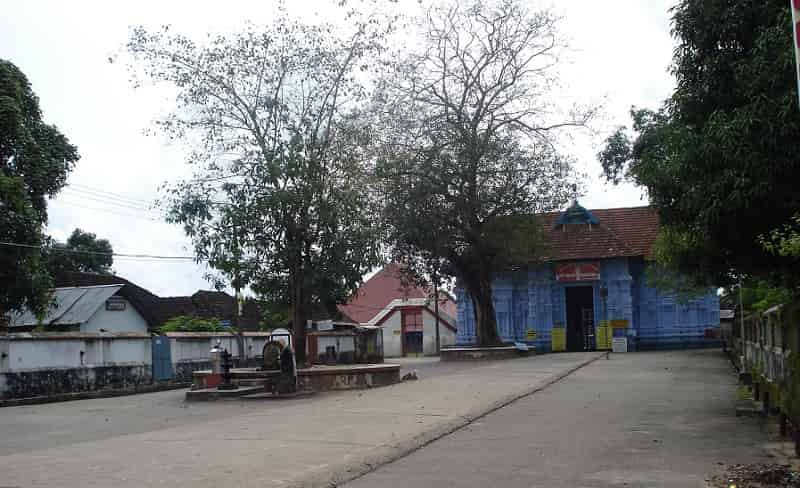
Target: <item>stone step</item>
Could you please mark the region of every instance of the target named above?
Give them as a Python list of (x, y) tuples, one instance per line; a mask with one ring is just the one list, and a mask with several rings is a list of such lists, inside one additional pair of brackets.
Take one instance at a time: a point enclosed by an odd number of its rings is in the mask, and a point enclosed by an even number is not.
[(187, 391), (185, 401), (207, 401), (228, 398), (239, 398), (251, 394), (263, 392), (263, 386), (244, 386), (233, 390), (220, 390), (217, 388), (209, 388)]

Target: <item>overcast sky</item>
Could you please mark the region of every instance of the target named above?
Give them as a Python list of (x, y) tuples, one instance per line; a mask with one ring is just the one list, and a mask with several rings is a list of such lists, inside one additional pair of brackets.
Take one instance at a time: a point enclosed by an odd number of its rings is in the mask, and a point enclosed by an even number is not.
[[(63, 241), (76, 226), (110, 240), (117, 253), (168, 255), (191, 255), (191, 247), (181, 228), (161, 222), (158, 212), (146, 211), (162, 184), (190, 175), (179, 148), (168, 145), (162, 138), (142, 134), (152, 119), (170, 108), (170, 101), (163, 91), (132, 89), (124, 64), (108, 62), (125, 44), (131, 24), (155, 28), (170, 23), (175, 31), (192, 36), (229, 31), (246, 22), (269, 23), (277, 3), (273, 1), (152, 1), (118, 2), (102, 1), (22, 0), (4, 2), (0, 23), (0, 57), (15, 63), (27, 76), (40, 100), (45, 120), (56, 125), (79, 149), (81, 159), (69, 177), (69, 187), (50, 203), (48, 233)], [(590, 103), (604, 103), (604, 118), (596, 124), (597, 136), (578, 135), (569, 147), (586, 177), (586, 191), (580, 202), (590, 208), (646, 205), (642, 192), (631, 186), (605, 186), (599, 177), (601, 169), (595, 155), (603, 138), (616, 126), (627, 123), (630, 106), (655, 107), (670, 94), (674, 82), (667, 72), (673, 44), (669, 34), (669, 0), (608, 0), (602, 2), (564, 0), (546, 3), (562, 15), (561, 30), (571, 41), (570, 61), (561, 67), (567, 98)], [(186, 295), (210, 287), (203, 277), (204, 267), (191, 262), (115, 259), (116, 273), (162, 296)], [(299, 15), (323, 15), (334, 8), (335, 0), (303, 0), (289, 3)]]

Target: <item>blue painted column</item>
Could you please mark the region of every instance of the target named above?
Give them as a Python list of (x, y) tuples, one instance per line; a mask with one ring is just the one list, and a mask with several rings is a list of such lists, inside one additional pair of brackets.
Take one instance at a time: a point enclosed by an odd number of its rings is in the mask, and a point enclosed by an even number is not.
[(553, 326), (553, 304), (552, 300), (553, 286), (552, 265), (540, 265), (528, 271), (528, 327), (536, 332), (536, 338), (532, 341), (526, 341), (535, 345), (539, 351), (546, 352), (551, 351), (551, 330)]
[(476, 341), (474, 316), (473, 305), (471, 300), (463, 288), (456, 288), (457, 312), (457, 329), (456, 344), (463, 345), (474, 344)]
[(633, 314), (633, 300), (632, 287), (633, 281), (626, 258), (617, 258), (601, 261), (601, 286), (607, 290), (604, 304), (601, 303), (601, 314), (605, 313), (605, 317), (601, 317), (601, 320), (609, 320), (609, 327), (616, 321), (627, 321), (627, 327), (626, 332), (629, 350), (634, 350), (637, 339), (637, 332), (634, 327)]
[(492, 284), (492, 294), (498, 333), (503, 342), (513, 341), (514, 337), (512, 321), (513, 313), (513, 281), (511, 273), (498, 273)]
[(531, 327), (529, 319), (529, 300), (528, 277), (527, 272), (519, 272), (514, 274), (513, 307), (513, 341), (527, 342), (526, 334), (527, 329)]

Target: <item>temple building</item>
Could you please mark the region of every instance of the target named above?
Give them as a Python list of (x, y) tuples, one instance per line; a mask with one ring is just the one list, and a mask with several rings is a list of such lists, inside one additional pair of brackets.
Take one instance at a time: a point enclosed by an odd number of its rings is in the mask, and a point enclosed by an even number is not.
[[(522, 264), (512, 271), (497, 273), (493, 283), (493, 298), (499, 333), (503, 341), (525, 343), (541, 351), (577, 351), (610, 349), (615, 339), (626, 344), (628, 350), (703, 346), (715, 343), (720, 323), (719, 299), (714, 288), (699, 297), (684, 298), (655, 288), (647, 277), (653, 245), (659, 230), (659, 219), (655, 210), (649, 207), (586, 210), (576, 202), (563, 213), (550, 213), (537, 216), (543, 229), (545, 255), (527, 264)], [(463, 345), (476, 343), (473, 303), (460, 286), (457, 290), (457, 343)]]

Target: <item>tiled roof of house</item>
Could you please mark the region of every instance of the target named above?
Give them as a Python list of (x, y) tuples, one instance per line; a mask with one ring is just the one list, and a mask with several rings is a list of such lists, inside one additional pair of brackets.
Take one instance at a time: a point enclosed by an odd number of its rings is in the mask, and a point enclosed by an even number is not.
[(546, 243), (542, 260), (553, 261), (641, 256), (649, 257), (659, 229), (659, 219), (655, 210), (650, 207), (634, 207), (630, 208), (596, 209), (587, 212), (599, 222), (597, 224), (585, 223), (576, 223), (558, 224), (559, 220), (564, 213), (557, 212), (540, 215), (541, 223), (545, 230), (544, 234)]
[[(404, 287), (400, 274), (400, 266), (394, 263), (387, 265), (381, 270), (369, 279), (359, 288), (350, 302), (339, 306), (341, 313), (356, 323), (367, 323), (395, 299), (403, 299), (427, 298), (429, 294), (422, 288), (415, 286)], [(445, 313), (455, 318), (456, 314), (456, 305), (451, 297), (441, 294), (444, 298), (440, 303), (439, 307)]]
[[(56, 286), (60, 287), (69, 286), (77, 286), (81, 287), (101, 285), (118, 284), (124, 285), (119, 293), (130, 301), (139, 310), (151, 329), (157, 328), (171, 318), (183, 315), (228, 320), (232, 319), (236, 309), (234, 297), (224, 292), (200, 290), (191, 296), (160, 297), (118, 276), (91, 273), (73, 272), (68, 272), (56, 277)], [(256, 304), (252, 302), (246, 302), (243, 308), (243, 315), (240, 319), (240, 329), (245, 330), (255, 330), (259, 327), (260, 312)]]

